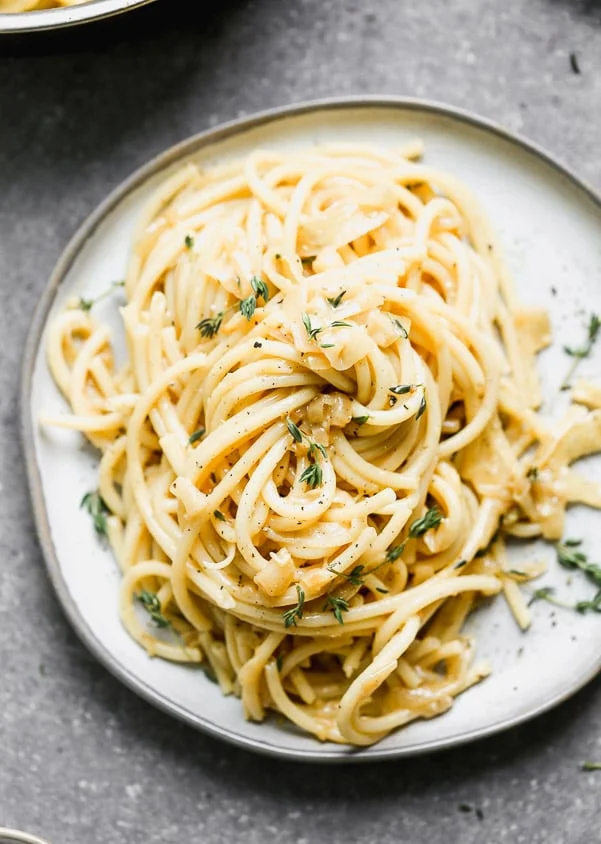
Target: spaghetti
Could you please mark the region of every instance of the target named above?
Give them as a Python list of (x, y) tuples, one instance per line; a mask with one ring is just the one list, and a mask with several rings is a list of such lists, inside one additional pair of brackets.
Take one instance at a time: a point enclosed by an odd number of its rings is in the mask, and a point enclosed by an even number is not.
[(153, 656), (207, 666), (225, 694), (240, 695), (247, 717), (260, 721), (273, 709), (319, 739), (367, 746), (415, 718), (435, 716), (451, 707), (453, 698), (489, 673), (488, 664), (474, 659), (474, 642), (460, 630), (479, 597), (504, 592), (521, 626), (529, 625), (529, 612), (518, 584), (541, 570), (509, 571), (504, 536), (560, 538), (567, 504), (575, 500), (601, 507), (601, 491), (568, 469), (570, 462), (601, 447), (601, 410), (575, 406), (553, 428), (535, 413), (541, 397), (534, 368), (535, 353), (551, 340), (546, 312), (520, 308), (488, 225), (468, 190), (453, 177), (417, 162), (422, 150), (417, 142), (398, 152), (345, 144), (292, 154), (258, 151), (243, 160), (202, 172), (191, 162), (167, 178), (152, 198), (139, 225), (125, 285), (127, 303), (121, 310), (129, 354), (124, 368), (116, 369), (108, 328), (94, 320), (92, 303), (79, 299), (56, 319), (48, 335), (48, 365), (74, 413), (43, 420), (82, 431), (101, 452), (98, 494), (85, 502), (108, 536), (123, 573), (119, 610), (126, 630)]

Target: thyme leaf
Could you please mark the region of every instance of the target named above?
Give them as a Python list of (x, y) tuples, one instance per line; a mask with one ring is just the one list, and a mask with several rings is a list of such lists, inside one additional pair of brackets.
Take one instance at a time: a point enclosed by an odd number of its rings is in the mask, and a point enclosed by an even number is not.
[(344, 624), (344, 619), (342, 615), (343, 612), (347, 612), (350, 608), (347, 600), (345, 598), (328, 595), (325, 603), (322, 609), (324, 610), (331, 609), (335, 617), (339, 624)]
[(157, 594), (146, 590), (141, 590), (135, 597), (142, 605), (150, 617), (154, 625), (158, 628), (166, 628), (170, 626), (170, 621), (163, 615), (159, 598)]
[(416, 421), (419, 420), (424, 413), (427, 408), (427, 402), (425, 393), (425, 389), (422, 394), (421, 400), (419, 408), (415, 417)]
[(364, 572), (365, 566), (361, 564), (356, 566), (348, 573), (340, 572), (333, 568), (331, 563), (327, 567), (330, 572), (348, 579), (349, 583), (356, 586), (364, 585), (364, 575), (370, 572)]
[(303, 312), (301, 316), (304, 325), (309, 339), (312, 340), (316, 340), (317, 335), (324, 330), (320, 327), (313, 327), (311, 321), (310, 317), (307, 313)]
[(247, 320), (251, 320), (255, 312), (257, 303), (257, 299), (255, 295), (251, 293), (251, 295), (241, 300), (239, 306), (240, 312)]
[(213, 317), (208, 317), (203, 319), (196, 325), (196, 329), (200, 331), (202, 337), (210, 339), (216, 335), (220, 330), (225, 313), (225, 311), (220, 311)]
[(251, 279), (251, 287), (255, 295), (256, 299), (262, 298), (265, 304), (269, 299), (269, 291), (268, 287), (266, 283), (261, 277), (257, 276), (253, 276)]
[(196, 430), (189, 436), (188, 441), (189, 444), (193, 444), (200, 440), (204, 436), (206, 432), (205, 426), (200, 428)]
[(322, 486), (323, 482), (323, 472), (321, 466), (317, 463), (313, 463), (308, 466), (305, 469), (302, 473), (299, 480), (305, 483), (312, 489)]
[(585, 573), (592, 582), (599, 587), (601, 587), (601, 566), (589, 561), (587, 555), (581, 551), (575, 550), (574, 540), (568, 540), (565, 544), (558, 543), (556, 547), (558, 563), (564, 568), (573, 570), (578, 569)]
[(287, 416), (286, 422), (288, 430), (293, 438), (297, 443), (301, 443), (303, 438), (303, 434), (297, 425)]
[(409, 335), (407, 331), (399, 319), (393, 317), (389, 315), (392, 322), (399, 331), (403, 339), (407, 339)]
[(406, 543), (402, 543), (396, 546), (393, 546), (387, 550), (385, 558), (385, 562), (395, 562), (402, 554), (405, 548)]
[(290, 609), (284, 612), (282, 616), (283, 618), (285, 628), (289, 628), (292, 626), (297, 626), (297, 621), (303, 617), (303, 610), (305, 598), (305, 591), (296, 583), (297, 599), (297, 604)]
[(413, 521), (410, 526), (409, 533), (409, 538), (418, 538), (423, 536), (428, 530), (437, 528), (443, 520), (443, 516), (437, 505), (435, 505), (429, 509), (424, 516)]
[(84, 495), (80, 503), (80, 508), (84, 508), (88, 512), (92, 518), (95, 531), (100, 536), (107, 536), (107, 515), (111, 512), (98, 491), (90, 491)]
[(327, 301), (331, 307), (336, 308), (339, 306), (342, 300), (346, 293), (346, 290), (341, 290), (341, 292), (334, 297), (327, 297)]

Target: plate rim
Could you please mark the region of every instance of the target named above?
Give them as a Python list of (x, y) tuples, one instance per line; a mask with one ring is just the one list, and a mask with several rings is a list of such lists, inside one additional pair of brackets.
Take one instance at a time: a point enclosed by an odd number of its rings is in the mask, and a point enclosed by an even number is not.
[(36, 533), (47, 573), (59, 603), (76, 634), (101, 665), (126, 686), (152, 705), (196, 729), (244, 749), (283, 759), (313, 762), (366, 762), (413, 756), (454, 747), (496, 734), (525, 722), (553, 708), (579, 691), (601, 671), (601, 657), (571, 685), (542, 703), (515, 716), (504, 718), (484, 727), (463, 731), (450, 738), (421, 741), (404, 748), (374, 746), (359, 749), (316, 744), (314, 749), (281, 748), (271, 742), (245, 736), (190, 712), (138, 678), (107, 649), (91, 630), (68, 589), (52, 539), (35, 450), (31, 400), (35, 361), (49, 313), (64, 278), (87, 241), (115, 207), (147, 180), (183, 158), (208, 146), (255, 128), (284, 118), (301, 116), (313, 112), (379, 108), (439, 115), (482, 130), (511, 143), (549, 165), (580, 191), (601, 211), (601, 194), (557, 158), (536, 144), (490, 120), (464, 109), (427, 99), (394, 96), (363, 95), (323, 98), (268, 109), (223, 123), (190, 136), (154, 156), (117, 185), (95, 208), (75, 231), (55, 264), (33, 313), (25, 342), (20, 379), (19, 402), (20, 437)]
[(0, 13), (0, 36), (21, 33), (27, 33), (59, 29), (108, 18), (148, 4), (156, 0), (95, 0), (79, 6), (36, 10), (14, 13)]

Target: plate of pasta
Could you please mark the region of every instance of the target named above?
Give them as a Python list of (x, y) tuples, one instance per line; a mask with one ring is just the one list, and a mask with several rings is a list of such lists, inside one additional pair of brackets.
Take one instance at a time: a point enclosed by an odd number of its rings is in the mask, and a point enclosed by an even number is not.
[(22, 390), (23, 438), (36, 523), (53, 586), (76, 632), (105, 666), (140, 695), (194, 726), (251, 749), (301, 759), (375, 759), (446, 747), (507, 728), (555, 705), (592, 678), (601, 666), (601, 568), (594, 559), (594, 538), (601, 522), (601, 367), (597, 340), (601, 327), (601, 205), (598, 196), (544, 153), (480, 118), (437, 104), (408, 100), (365, 98), (312, 103), (276, 110), (207, 131), (169, 150), (136, 172), (93, 213), (62, 254), (34, 317), (25, 355)]
[(55, 29), (110, 17), (149, 3), (154, 0), (0, 0), (0, 32), (24, 32)]

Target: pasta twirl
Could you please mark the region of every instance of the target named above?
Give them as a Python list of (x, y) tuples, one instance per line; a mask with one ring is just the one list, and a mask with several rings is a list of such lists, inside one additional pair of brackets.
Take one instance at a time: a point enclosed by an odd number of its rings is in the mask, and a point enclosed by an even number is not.
[(121, 309), (129, 356), (123, 369), (115, 367), (108, 329), (96, 321), (91, 303), (66, 309), (53, 324), (48, 341), (49, 367), (74, 413), (44, 421), (80, 429), (101, 452), (99, 492), (111, 544), (123, 572), (120, 609), (125, 629), (154, 656), (207, 665), (225, 693), (240, 695), (246, 716), (260, 721), (272, 709), (320, 739), (366, 746), (416, 718), (436, 716), (489, 671), (461, 627), (479, 597), (503, 591), (522, 627), (529, 624), (529, 612), (504, 555), (504, 536), (560, 538), (566, 505), (574, 500), (600, 506), (600, 491), (568, 468), (572, 460), (601, 447), (601, 411), (575, 405), (555, 427), (539, 418), (535, 355), (551, 338), (545, 312), (520, 308), (489, 226), (467, 189), (451, 176), (418, 162), (419, 143), (397, 152), (348, 145), (291, 153), (256, 151), (244, 160), (205, 171), (190, 163), (164, 180), (141, 219), (125, 284), (126, 305)]

